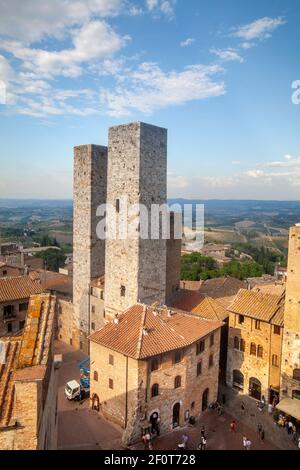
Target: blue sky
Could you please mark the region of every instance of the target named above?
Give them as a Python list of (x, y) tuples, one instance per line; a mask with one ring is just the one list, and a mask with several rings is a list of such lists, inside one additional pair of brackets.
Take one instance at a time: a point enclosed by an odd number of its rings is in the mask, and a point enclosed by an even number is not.
[(300, 4), (294, 0), (173, 0), (22, 0), (0, 0), (0, 104), (1, 173), (0, 180), (0, 197), (68, 198), (72, 196), (72, 149), (74, 145), (88, 143), (107, 144), (107, 130), (110, 125), (139, 120), (169, 128), (168, 183), (168, 197), (243, 199), (300, 199), (300, 148), (299, 135), (300, 113), (300, 69), (299, 53), (300, 35)]

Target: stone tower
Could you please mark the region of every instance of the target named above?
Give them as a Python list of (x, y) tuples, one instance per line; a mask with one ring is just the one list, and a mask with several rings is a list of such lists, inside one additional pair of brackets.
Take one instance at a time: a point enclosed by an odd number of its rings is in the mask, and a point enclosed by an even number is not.
[[(167, 194), (167, 131), (168, 130), (139, 122), (109, 128), (107, 203), (115, 207), (117, 212), (116, 217), (118, 223), (121, 216), (123, 201), (126, 200), (128, 205), (139, 204), (145, 205), (149, 215), (152, 204), (166, 204)], [(161, 238), (153, 240), (140, 237), (136, 239), (122, 239), (118, 236), (113, 240), (109, 238), (106, 242), (105, 279), (105, 311), (108, 318), (138, 302), (149, 304), (154, 302), (165, 303), (166, 297), (166, 241)]]
[(290, 229), (288, 263), (288, 269), (286, 287), (286, 294), (284, 316), (284, 326), (282, 352), (281, 381), (281, 392), (282, 398), (287, 397), (295, 397), (300, 398), (300, 223)]
[(90, 332), (89, 309), (89, 293), (91, 280), (104, 274), (105, 264), (105, 241), (97, 239), (96, 232), (97, 219), (96, 214), (97, 207), (106, 202), (107, 180), (107, 147), (95, 145), (82, 145), (74, 148), (74, 155), (73, 220), (73, 255), (74, 259), (73, 276), (73, 322), (72, 343), (75, 348), (89, 351), (86, 339)]

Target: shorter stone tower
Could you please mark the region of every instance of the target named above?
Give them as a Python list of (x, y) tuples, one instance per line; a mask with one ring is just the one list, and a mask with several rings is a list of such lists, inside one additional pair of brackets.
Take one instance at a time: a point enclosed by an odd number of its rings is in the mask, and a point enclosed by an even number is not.
[(89, 301), (90, 286), (91, 280), (104, 274), (105, 266), (105, 240), (98, 239), (96, 233), (97, 219), (96, 215), (97, 207), (106, 202), (107, 180), (107, 147), (95, 145), (82, 145), (74, 148), (74, 157), (73, 218), (73, 252), (74, 256), (73, 279), (73, 322), (72, 343), (75, 348), (88, 352), (88, 344), (87, 337), (90, 332), (90, 323), (89, 314), (90, 308)]
[(284, 316), (284, 326), (282, 352), (281, 379), (281, 398), (287, 397), (300, 399), (300, 223), (290, 229), (287, 278), (286, 287), (286, 294)]

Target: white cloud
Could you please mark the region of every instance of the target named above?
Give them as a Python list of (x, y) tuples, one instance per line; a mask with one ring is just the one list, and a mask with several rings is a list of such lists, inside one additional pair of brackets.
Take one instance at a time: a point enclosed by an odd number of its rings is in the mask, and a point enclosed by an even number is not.
[(168, 18), (172, 18), (174, 15), (174, 8), (176, 1), (177, 0), (146, 0), (146, 4), (149, 11), (157, 14), (159, 13), (163, 14)]
[(226, 48), (228, 49), (211, 49), (211, 51), (210, 52), (214, 54), (222, 60), (225, 61), (236, 61), (243, 64), (244, 60), (235, 49), (231, 48)]
[(240, 165), (241, 163), (242, 162), (238, 160), (234, 160), (230, 163), (232, 163), (232, 165)]
[(285, 19), (281, 17), (273, 18), (267, 17), (263, 17), (249, 24), (237, 27), (233, 33), (233, 36), (240, 38), (247, 42), (257, 39), (260, 40), (265, 39), (271, 37), (271, 33), (277, 29), (280, 26), (286, 23)]
[(187, 39), (181, 42), (180, 45), (182, 47), (186, 47), (190, 46), (195, 43), (195, 39), (193, 38), (187, 38)]
[(49, 77), (59, 75), (74, 77), (78, 76), (82, 73), (81, 64), (92, 60), (105, 58), (112, 55), (125, 45), (128, 38), (127, 36), (121, 37), (103, 20), (96, 20), (85, 25), (80, 29), (72, 30), (72, 36), (73, 48), (65, 49), (58, 51), (51, 51), (23, 46), (21, 42), (15, 41), (2, 41), (2, 48), (18, 59), (23, 60), (23, 67), (36, 73)]
[(124, 4), (124, 0), (53, 0), (49, 1), (33, 0), (0, 0), (0, 35), (11, 37), (29, 44), (51, 36), (58, 38), (64, 36), (66, 28), (81, 25), (87, 22), (93, 17), (100, 17), (112, 16), (120, 13)]
[(129, 115), (134, 111), (145, 113), (150, 113), (157, 109), (173, 105), (181, 105), (193, 100), (201, 100), (206, 98), (219, 96), (225, 94), (225, 87), (224, 82), (214, 79), (223, 69), (216, 65), (207, 66), (205, 65), (191, 65), (180, 72), (174, 71), (164, 73), (156, 63), (144, 63), (139, 66), (137, 70), (127, 71), (126, 75), (120, 77), (120, 83), (114, 90), (106, 89), (101, 89), (101, 101), (111, 116), (124, 116)]

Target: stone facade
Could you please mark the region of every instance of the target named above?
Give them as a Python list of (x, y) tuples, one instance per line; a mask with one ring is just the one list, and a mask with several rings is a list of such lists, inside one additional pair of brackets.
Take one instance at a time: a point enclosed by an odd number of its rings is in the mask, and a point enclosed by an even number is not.
[[(137, 204), (144, 204), (149, 214), (152, 203), (161, 205), (166, 203), (167, 191), (166, 177), (167, 173), (167, 130), (143, 123), (137, 122), (110, 128), (109, 133), (107, 203), (117, 208), (120, 204), (120, 212), (117, 216), (117, 223), (122, 216), (123, 202), (125, 198), (129, 206)], [(137, 302), (141, 302), (149, 304), (154, 302), (165, 303), (166, 297), (166, 241), (160, 238), (156, 240), (139, 238), (138, 223), (136, 227), (137, 236), (124, 239), (118, 233), (115, 240), (106, 240), (105, 279), (105, 310), (107, 315), (111, 316), (126, 309)]]
[[(239, 321), (239, 315), (231, 312), (230, 311), (229, 322), (228, 354), (227, 357), (227, 384), (244, 394), (252, 396), (257, 399), (261, 399), (263, 395), (266, 400), (272, 401), (275, 395), (279, 396), (280, 373), (281, 347), (283, 331), (283, 327), (278, 327), (268, 322), (260, 321), (259, 326), (260, 329), (256, 328), (257, 324), (255, 319), (245, 316), (242, 325)], [(262, 358), (257, 355), (251, 354), (251, 343), (254, 343), (257, 351), (258, 346), (262, 346)], [(253, 378), (260, 383), (260, 391), (253, 390)], [(239, 346), (244, 340), (244, 347), (236, 348), (237, 337)], [(243, 380), (238, 380), (238, 374), (234, 371), (238, 371)], [(273, 359), (274, 355), (278, 359)]]
[(300, 225), (290, 228), (288, 266), (286, 288), (286, 298), (284, 314), (283, 350), (282, 354), (281, 377), (281, 392), (282, 398), (287, 397), (291, 398), (295, 397), (300, 398)]
[(107, 176), (107, 147), (92, 145), (84, 145), (74, 148), (74, 186), (73, 192), (74, 207), (73, 246), (74, 252), (73, 283), (74, 322), (73, 326), (72, 339), (74, 347), (88, 352), (88, 344), (87, 337), (89, 333), (89, 293), (90, 283), (92, 279), (104, 274), (105, 246), (105, 241), (97, 238), (96, 231), (97, 222), (96, 211), (98, 206), (106, 202)]
[[(12, 301), (8, 302), (0, 303), (0, 337), (6, 335), (15, 334), (23, 329), (24, 327), (28, 306), (29, 298), (16, 301)], [(6, 313), (10, 311), (13, 313)]]
[[(91, 398), (95, 393), (99, 399), (101, 412), (109, 419), (124, 428), (123, 443), (127, 445), (140, 439), (143, 431), (151, 425), (151, 416), (156, 412), (160, 418), (161, 426), (161, 433), (167, 433), (175, 427), (186, 425), (190, 416), (199, 417), (209, 404), (217, 399), (218, 389), (220, 328), (213, 333), (213, 345), (211, 341), (211, 335), (204, 338), (205, 350), (197, 355), (196, 343), (179, 351), (181, 355), (179, 362), (175, 360), (176, 351), (171, 351), (154, 358), (158, 360), (158, 369), (151, 371), (153, 358), (142, 360), (136, 360), (91, 341), (91, 355), (93, 359), (91, 363)], [(159, 384), (158, 395), (152, 397), (153, 384)], [(197, 376), (197, 365), (200, 361), (202, 365), (201, 373)], [(180, 377), (180, 386), (175, 387), (175, 377)], [(178, 407), (178, 421), (174, 414), (174, 406)], [(213, 362), (209, 365), (209, 357), (213, 356)]]

